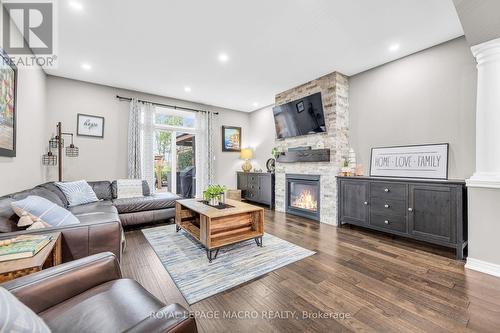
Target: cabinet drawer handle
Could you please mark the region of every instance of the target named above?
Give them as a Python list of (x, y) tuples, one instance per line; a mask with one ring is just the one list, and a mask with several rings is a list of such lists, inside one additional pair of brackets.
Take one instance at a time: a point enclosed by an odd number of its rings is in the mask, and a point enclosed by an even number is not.
[(384, 205), (385, 208), (389, 208), (390, 206), (387, 204)]
[(389, 224), (391, 223), (387, 220), (385, 220), (384, 223), (388, 225)]
[(366, 201), (365, 200), (364, 205), (368, 205), (368, 202)]
[(410, 212), (414, 211), (413, 210), (413, 208), (409, 207), (408, 210)]
[(387, 187), (386, 189), (385, 187), (384, 192), (389, 192), (390, 191)]

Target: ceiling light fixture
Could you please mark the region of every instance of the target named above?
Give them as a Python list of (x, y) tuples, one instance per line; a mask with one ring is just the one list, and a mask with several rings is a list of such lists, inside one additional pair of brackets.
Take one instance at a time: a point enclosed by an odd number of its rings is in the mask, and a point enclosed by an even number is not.
[(394, 52), (398, 51), (400, 48), (400, 44), (396, 44), (398, 43), (394, 44), (393, 44), (389, 46), (389, 51)]
[(83, 6), (80, 2), (74, 1), (70, 1), (69, 4), (70, 7), (75, 10), (79, 11), (83, 10)]
[(90, 64), (86, 63), (82, 63), (81, 66), (81, 68), (87, 71), (91, 70), (92, 68), (92, 66)]
[(220, 53), (218, 57), (218, 59), (221, 63), (225, 63), (229, 60), (229, 56), (225, 53)]
[(184, 89), (184, 91), (189, 93), (190, 91), (191, 93), (191, 87), (187, 86), (185, 86)]

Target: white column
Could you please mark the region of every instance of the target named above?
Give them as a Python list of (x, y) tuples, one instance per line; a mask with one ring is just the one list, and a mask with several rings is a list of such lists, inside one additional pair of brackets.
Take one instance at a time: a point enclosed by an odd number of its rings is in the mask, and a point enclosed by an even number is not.
[(500, 38), (471, 47), (471, 50), (477, 61), (478, 76), (477, 97), (476, 122), (476, 170), (473, 176), (467, 180), (467, 186), (474, 187), (500, 188)]

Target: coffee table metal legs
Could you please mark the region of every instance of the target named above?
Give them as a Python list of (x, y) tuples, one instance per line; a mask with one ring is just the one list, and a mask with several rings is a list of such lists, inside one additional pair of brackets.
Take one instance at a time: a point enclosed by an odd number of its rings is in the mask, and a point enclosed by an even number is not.
[[(215, 249), (211, 250), (207, 249), (206, 251), (207, 257), (210, 263), (217, 258), (220, 248)], [(256, 237), (254, 239), (258, 247), (262, 247), (263, 246), (263, 242), (262, 237)]]
[[(207, 257), (210, 263), (213, 261), (211, 260), (215, 260), (219, 252), (219, 249), (212, 250), (208, 250), (207, 248)], [(215, 252), (215, 255), (212, 254)]]

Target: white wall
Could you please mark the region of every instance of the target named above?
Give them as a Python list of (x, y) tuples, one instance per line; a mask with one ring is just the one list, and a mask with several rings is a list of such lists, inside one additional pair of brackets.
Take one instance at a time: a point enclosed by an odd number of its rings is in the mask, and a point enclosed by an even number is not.
[[(103, 139), (82, 137), (75, 136), (75, 143), (80, 149), (80, 157), (71, 159), (65, 157), (64, 172), (64, 180), (84, 179), (91, 180), (110, 180), (127, 177), (127, 136), (129, 103), (116, 100), (115, 95), (138, 98), (163, 103), (194, 108), (204, 108), (219, 112), (219, 125), (242, 126), (242, 142), (244, 147), (250, 134), (249, 123), (249, 114), (231, 110), (137, 92), (52, 76), (48, 76), (47, 85), (47, 102), (49, 113), (47, 131), (48, 135), (55, 132), (55, 126), (58, 121), (62, 122), (64, 131), (76, 133), (77, 113), (82, 113), (101, 116), (105, 117), (105, 131)], [(216, 171), (216, 182), (232, 187), (236, 187), (236, 172), (240, 167), (239, 153), (232, 153), (222, 152), (220, 126), (217, 132)], [(52, 168), (50, 175), (51, 181), (57, 178), (57, 168)]]
[(365, 172), (369, 172), (370, 156), (370, 148), (380, 146), (437, 143), (450, 143), (449, 178), (467, 179), (475, 169), (475, 113), (477, 72), (474, 59), (464, 38), (459, 38), (362, 73), (350, 78), (350, 144), (356, 151), (359, 163), (363, 164)]
[(252, 162), (253, 168), (261, 169), (265, 172), (267, 171), (266, 166), (266, 161), (273, 156), (271, 154), (272, 149), (275, 145), (276, 134), (273, 114), (272, 109), (274, 105), (272, 105), (250, 113), (250, 127), (251, 129), (250, 146), (254, 151), (254, 159)]
[[(16, 117), (17, 128), (16, 157), (0, 157), (0, 196), (29, 188), (44, 182), (45, 178), (44, 169), (41, 163), (41, 159), (47, 145), (45, 134), (46, 108), (46, 76), (43, 70), (39, 67), (34, 67), (30, 68), (19, 68), (17, 79), (17, 94)], [(16, 38), (22, 38), (18, 32)]]

